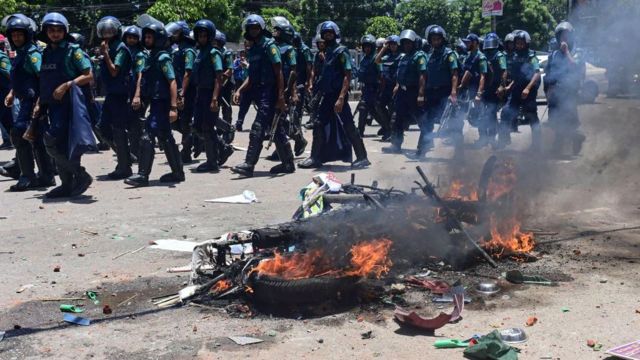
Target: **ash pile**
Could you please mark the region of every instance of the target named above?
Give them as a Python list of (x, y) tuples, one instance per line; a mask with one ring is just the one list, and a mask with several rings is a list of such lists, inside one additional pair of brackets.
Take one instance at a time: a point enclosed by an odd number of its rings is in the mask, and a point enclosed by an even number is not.
[(477, 182), (454, 179), (445, 192), (431, 182), (421, 168), (417, 167), (415, 186), (407, 191), (380, 188), (376, 182), (371, 185), (357, 185), (353, 174), (350, 183), (341, 184), (332, 173), (316, 175), (310, 184), (301, 190), (302, 203), (289, 222), (226, 234), (195, 246), (192, 256), (190, 285), (176, 294), (154, 299), (156, 306), (165, 307), (194, 303), (210, 306), (243, 309), (247, 313), (322, 315), (343, 310), (358, 304), (388, 304), (399, 306), (403, 303), (393, 301), (393, 283), (402, 278), (408, 286), (423, 287), (457, 305), (453, 317), (463, 309), (464, 299), (460, 286), (424, 279), (425, 268), (437, 271), (464, 271), (485, 263), (496, 269), (501, 261), (534, 261), (534, 234), (521, 231), (516, 190), (517, 170), (512, 160), (492, 157), (486, 161)]

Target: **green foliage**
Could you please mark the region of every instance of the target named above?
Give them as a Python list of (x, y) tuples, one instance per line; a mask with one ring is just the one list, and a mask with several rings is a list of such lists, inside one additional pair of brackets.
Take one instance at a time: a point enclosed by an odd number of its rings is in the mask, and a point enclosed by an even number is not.
[(387, 16), (376, 16), (371, 19), (367, 22), (368, 26), (365, 32), (366, 33), (374, 35), (377, 38), (383, 37), (385, 38), (391, 35), (400, 33), (400, 27), (398, 23), (394, 18)]
[(268, 26), (270, 26), (270, 19), (275, 16), (282, 16), (286, 18), (292, 25), (296, 31), (300, 31), (302, 27), (303, 21), (302, 17), (296, 16), (287, 9), (279, 7), (275, 7), (271, 8), (263, 8), (261, 11), (261, 15), (265, 20)]
[(437, 24), (441, 26), (446, 30), (448, 34), (455, 34), (459, 33), (460, 26), (462, 17), (460, 13), (455, 10), (454, 4), (447, 0), (409, 0), (398, 5), (397, 13), (403, 20), (403, 29), (413, 29), (420, 37), (424, 36), (425, 30), (428, 25)]
[(20, 0), (0, 0), (0, 20), (6, 16), (13, 14), (17, 12), (26, 12), (28, 13), (33, 4), (28, 4), (24, 1)]

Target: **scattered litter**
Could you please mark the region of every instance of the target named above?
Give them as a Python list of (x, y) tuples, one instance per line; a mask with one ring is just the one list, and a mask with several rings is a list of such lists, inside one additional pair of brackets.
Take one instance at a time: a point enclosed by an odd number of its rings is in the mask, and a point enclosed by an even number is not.
[(61, 266), (60, 265), (56, 265), (55, 267), (54, 265), (53, 272), (60, 272), (61, 268)]
[(570, 312), (570, 309), (567, 307), (562, 307), (561, 310), (564, 314), (565, 313)]
[(496, 282), (481, 282), (476, 285), (475, 290), (479, 293), (485, 295), (491, 295), (499, 292), (500, 288)]
[(410, 277), (405, 280), (406, 284), (407, 283), (414, 286), (421, 287), (425, 288), (429, 290), (434, 294), (443, 294), (447, 293), (450, 289), (450, 285), (444, 281), (436, 280), (422, 280), (415, 277)]
[(317, 342), (321, 344), (325, 342), (324, 341), (322, 338), (318, 338), (320, 339), (317, 339)]
[[(127, 303), (132, 300), (138, 296), (138, 294), (134, 294), (134, 295), (121, 302), (117, 305), (119, 307)], [(108, 305), (105, 306), (108, 307)]]
[(636, 360), (640, 359), (640, 340), (638, 340), (633, 342), (616, 347), (606, 351), (606, 354), (610, 355), (624, 359), (632, 360)]
[(510, 296), (505, 294), (505, 295), (502, 296), (501, 299), (507, 301), (511, 299), (511, 297)]
[(534, 325), (538, 322), (538, 318), (533, 316), (532, 316), (528, 318), (525, 325), (530, 327)]
[(5, 333), (4, 331), (0, 331), (0, 341), (2, 341), (4, 339)]
[[(453, 303), (454, 299), (450, 294), (444, 294), (444, 295), (432, 297), (432, 302), (435, 303), (439, 304), (444, 303)], [(467, 297), (465, 296), (464, 300), (465, 304), (468, 304), (472, 302), (472, 298)]]
[(34, 287), (34, 284), (28, 284), (21, 286), (17, 291), (16, 289), (16, 293), (21, 293), (30, 288)]
[(235, 145), (232, 144), (233, 149), (237, 151), (242, 151), (246, 152), (247, 150), (247, 148), (245, 148)]
[(404, 293), (406, 290), (406, 286), (402, 284), (397, 283), (391, 285), (391, 291), (394, 293)]
[(636, 315), (637, 314), (640, 314), (640, 308), (639, 308), (635, 310)]
[(167, 272), (170, 273), (176, 273), (187, 272), (191, 272), (192, 269), (191, 264), (187, 264), (189, 265), (181, 266), (177, 267), (167, 268)]
[(101, 304), (100, 303), (100, 302), (97, 298), (97, 293), (93, 291), (88, 291), (84, 294), (91, 300), (92, 300), (95, 305)]
[(16, 252), (12, 251), (0, 251), (0, 254), (13, 254)]
[(465, 348), (469, 346), (471, 344), (468, 342), (456, 339), (441, 339), (443, 340), (438, 340), (434, 343), (434, 347), (440, 349), (461, 348)]
[(608, 280), (606, 279), (602, 279), (604, 280), (600, 280), (600, 283), (604, 284), (608, 282)]
[(255, 202), (259, 202), (254, 192), (249, 190), (244, 190), (242, 194), (238, 195), (220, 198), (212, 199), (205, 200), (205, 202), (216, 203), (220, 203), (243, 204), (249, 204)]
[(267, 335), (271, 337), (275, 337), (277, 334), (278, 333), (274, 330), (269, 330), (267, 333)]
[(73, 305), (65, 304), (61, 304), (60, 306), (60, 310), (61, 312), (70, 313), (80, 313), (84, 312), (84, 309), (80, 307), (77, 307)]
[(464, 307), (464, 288), (461, 286), (457, 286), (452, 289), (452, 294), (454, 302), (454, 308), (451, 314), (440, 313), (437, 317), (430, 319), (422, 317), (415, 312), (410, 312), (398, 307), (394, 312), (395, 319), (402, 325), (406, 325), (419, 328), (430, 331), (433, 331), (459, 319)]
[(132, 200), (136, 199), (140, 199), (143, 197), (138, 196), (136, 197), (130, 197), (127, 199)]
[(193, 253), (194, 249), (200, 243), (189, 240), (194, 240), (191, 238), (183, 240), (173, 239), (161, 239), (150, 242), (151, 246), (148, 246), (152, 249), (156, 249), (173, 251), (186, 252)]
[(518, 344), (526, 342), (528, 340), (528, 336), (526, 335), (525, 331), (519, 328), (507, 328), (509, 329), (504, 329), (500, 331), (500, 335), (502, 340), (506, 343), (511, 344)]
[(478, 360), (518, 360), (517, 350), (504, 342), (501, 338), (500, 334), (496, 329), (494, 331), (478, 339), (478, 343), (465, 349), (464, 352), (466, 358)]
[(374, 338), (375, 336), (373, 334), (372, 330), (369, 330), (369, 331), (362, 333), (361, 332), (361, 337), (363, 340), (370, 339)]
[(237, 344), (242, 346), (247, 345), (255, 344), (263, 342), (264, 340), (257, 338), (242, 336), (230, 336), (228, 338)]
[(142, 250), (147, 247), (146, 245), (137, 249), (128, 251), (120, 254), (112, 258), (112, 260), (115, 260), (125, 255), (130, 254), (134, 254)]
[(90, 320), (85, 318), (80, 317), (73, 315), (70, 313), (64, 313), (63, 320), (66, 322), (84, 326), (89, 326), (90, 324)]
[(508, 281), (517, 284), (527, 284), (550, 285), (554, 285), (554, 283), (550, 280), (541, 276), (524, 275), (521, 271), (516, 270), (512, 270), (502, 274)]
[(82, 233), (93, 236), (95, 236), (99, 235), (99, 233), (95, 231), (83, 229), (82, 228), (81, 233)]
[(104, 305), (103, 310), (103, 314), (108, 315), (112, 314), (112, 310), (109, 305)]
[(70, 301), (78, 301), (86, 299), (84, 298), (78, 297), (72, 298), (44, 298), (38, 299), (35, 301), (45, 302), (49, 302)]

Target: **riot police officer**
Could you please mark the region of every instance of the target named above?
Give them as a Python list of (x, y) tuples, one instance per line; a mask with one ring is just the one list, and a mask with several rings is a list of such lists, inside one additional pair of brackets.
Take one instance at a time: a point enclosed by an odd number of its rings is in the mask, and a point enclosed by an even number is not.
[(382, 50), (377, 53), (375, 62), (382, 66), (382, 72), (381, 89), (377, 104), (379, 116), (386, 118), (382, 121), (388, 125), (386, 129), (382, 128), (382, 141), (389, 141), (391, 134), (390, 126), (394, 107), (393, 103), (394, 91), (396, 85), (397, 71), (399, 61), (402, 53), (399, 50), (400, 37), (397, 35), (392, 35), (387, 38), (386, 42), (383, 46)]
[[(125, 28), (123, 31), (122, 39), (128, 48), (133, 60), (129, 83), (129, 100), (132, 105), (135, 98), (139, 74), (141, 71), (141, 66), (139, 63), (144, 62), (144, 50), (141, 44), (141, 30), (138, 26), (132, 25)], [(129, 107), (128, 133), (130, 149), (132, 156), (136, 161), (139, 156), (140, 146), (140, 139), (142, 135), (142, 123), (140, 111), (134, 110), (133, 107)]]
[(220, 51), (222, 57), (223, 77), (223, 82), (221, 88), (219, 103), (221, 108), (222, 115), (222, 119), (229, 124), (228, 130), (225, 130), (222, 135), (226, 143), (230, 143), (233, 141), (235, 133), (235, 129), (232, 125), (232, 110), (231, 105), (233, 92), (235, 88), (233, 74), (233, 68), (234, 56), (231, 50), (230, 50), (225, 47), (226, 41), (226, 35), (217, 28), (212, 46)]
[[(148, 186), (149, 178), (154, 160), (155, 150), (152, 137), (157, 138), (159, 143), (164, 149), (167, 160), (171, 169), (170, 173), (165, 174), (160, 177), (160, 182), (181, 182), (185, 180), (181, 158), (179, 150), (171, 131), (171, 123), (177, 121), (177, 88), (174, 70), (171, 61), (171, 57), (167, 50), (168, 38), (164, 25), (157, 21), (150, 21), (141, 28), (145, 46), (150, 52), (141, 75), (140, 87), (137, 91), (145, 103), (149, 103), (149, 111), (140, 145), (139, 172), (124, 180), (126, 184), (136, 187)], [(140, 108), (139, 104), (134, 103), (136, 107)]]
[(500, 38), (494, 33), (488, 33), (485, 37), (483, 48), (484, 53), (487, 58), (488, 70), (485, 82), (485, 89), (482, 95), (482, 108), (480, 120), (478, 125), (479, 137), (477, 144), (478, 147), (482, 147), (488, 144), (494, 145), (497, 132), (497, 114), (500, 104), (504, 99), (507, 74), (507, 63), (505, 54), (499, 50)]
[(48, 44), (43, 53), (40, 75), (40, 96), (34, 111), (33, 118), (37, 118), (41, 111), (48, 116), (49, 125), (44, 134), (44, 142), (47, 152), (55, 161), (61, 185), (48, 192), (45, 196), (49, 198), (59, 198), (80, 195), (88, 189), (93, 180), (81, 164), (82, 151), (68, 151), (76, 145), (84, 144), (85, 136), (91, 136), (90, 141), (94, 141), (92, 134), (79, 133), (77, 128), (71, 128), (73, 105), (70, 92), (73, 86), (86, 86), (92, 81), (91, 65), (87, 57), (77, 44), (70, 44), (69, 24), (66, 18), (60, 13), (53, 12), (45, 15), (41, 25), (40, 39)]
[(563, 146), (566, 140), (572, 143), (573, 156), (579, 154), (585, 137), (579, 132), (578, 101), (578, 93), (584, 79), (586, 68), (584, 63), (576, 54), (572, 53), (574, 46), (574, 28), (568, 21), (562, 21), (555, 29), (555, 38), (559, 48), (551, 53), (545, 69), (544, 85), (549, 107), (549, 123), (555, 132), (552, 150), (555, 155), (562, 155)]
[(268, 130), (272, 133), (279, 156), (282, 163), (271, 168), (270, 173), (291, 173), (295, 171), (295, 166), (293, 162), (293, 152), (285, 134), (284, 125), (281, 121), (273, 122), (277, 110), (279, 114), (286, 111), (285, 88), (280, 51), (267, 28), (264, 19), (258, 15), (253, 14), (246, 17), (243, 23), (244, 37), (253, 43), (248, 52), (249, 62), (249, 76), (234, 95), (234, 103), (239, 103), (240, 94), (247, 95), (257, 106), (258, 110), (249, 135), (249, 142), (245, 162), (232, 168), (231, 171), (246, 177), (252, 177), (255, 167), (260, 155), (265, 134)]
[[(280, 50), (285, 89), (285, 96), (288, 106), (291, 111), (289, 111), (290, 116), (289, 120), (285, 125), (288, 134), (294, 141), (294, 152), (296, 156), (303, 154), (307, 144), (301, 128), (295, 121), (295, 108), (300, 101), (297, 89), (297, 52), (293, 45), (293, 39), (295, 35), (295, 31), (293, 27), (285, 17), (277, 16), (271, 19), (274, 39)], [(276, 152), (272, 158), (279, 158)]]
[(216, 127), (216, 121), (220, 106), (219, 99), (221, 92), (223, 76), (222, 54), (218, 49), (213, 47), (216, 30), (215, 25), (210, 20), (204, 19), (196, 22), (193, 29), (198, 51), (194, 64), (192, 81), (196, 88), (194, 120), (193, 125), (195, 133), (204, 145), (207, 161), (201, 164), (196, 168), (196, 172), (219, 172), (218, 162), (220, 142)]
[[(312, 78), (313, 56), (310, 49), (302, 40), (300, 33), (296, 32), (293, 39), (293, 45), (296, 50), (296, 89), (299, 101), (296, 104), (294, 111), (292, 122), (294, 126), (302, 132), (302, 120), (304, 107), (309, 99), (306, 93), (310, 93)], [(305, 140), (304, 148), (293, 149), (296, 156), (302, 155), (307, 144)]]
[[(481, 115), (481, 103), (485, 88), (488, 69), (487, 58), (480, 50), (480, 40), (478, 35), (471, 33), (465, 39), (468, 44), (468, 53), (463, 64), (463, 69), (464, 73), (460, 82), (459, 92), (465, 91), (468, 100), (467, 107), (468, 120), (471, 125), (479, 127), (478, 123)], [(457, 130), (460, 139), (462, 136), (462, 129), (464, 124), (462, 122)], [(481, 142), (485, 142), (488, 140), (483, 138), (478, 140), (478, 146)]]
[[(346, 47), (339, 44), (340, 38), (340, 28), (332, 21), (324, 21), (320, 27), (320, 35), (325, 42), (326, 47), (323, 64), (317, 86), (319, 94), (323, 95), (318, 110), (318, 120), (313, 126), (313, 140), (311, 152), (311, 156), (297, 165), (302, 168), (313, 168), (321, 166), (323, 163), (337, 160), (350, 161), (352, 156), (351, 145), (356, 155), (356, 160), (350, 165), (354, 168), (363, 168), (370, 165), (362, 138), (358, 134), (348, 102), (348, 95), (352, 69), (351, 58)], [(341, 132), (351, 144), (350, 146), (340, 137)]]
[(422, 48), (422, 41), (413, 30), (406, 29), (402, 31), (400, 35), (400, 44), (403, 54), (398, 63), (397, 82), (396, 89), (393, 91), (396, 93), (395, 108), (395, 117), (392, 121), (391, 130), (391, 146), (381, 149), (386, 153), (401, 153), (401, 147), (404, 137), (404, 130), (416, 117), (418, 113), (418, 108), (424, 106), (424, 87), (426, 79), (426, 59), (423, 52), (417, 50)]
[(191, 125), (194, 113), (195, 91), (194, 81), (191, 80), (196, 53), (194, 46), (195, 41), (189, 36), (190, 32), (190, 28), (185, 21), (181, 20), (176, 22), (171, 22), (166, 25), (165, 29), (174, 48), (171, 54), (176, 78), (176, 82), (178, 90), (178, 121), (172, 124), (181, 134), (181, 157), (183, 164), (187, 164), (192, 163), (192, 152), (194, 143)]
[(458, 77), (459, 69), (458, 60), (455, 52), (446, 46), (447, 35), (444, 29), (438, 25), (433, 25), (426, 29), (425, 36), (432, 47), (432, 51), (427, 64), (427, 77), (425, 95), (425, 111), (422, 119), (423, 125), (421, 127), (420, 142), (417, 157), (422, 156), (433, 147), (433, 140), (432, 135), (434, 124), (440, 121), (448, 101), (453, 105), (457, 105), (457, 97)]
[(121, 22), (113, 16), (105, 16), (97, 24), (97, 35), (102, 40), (100, 49), (102, 57), (100, 68), (100, 79), (106, 95), (102, 108), (101, 118), (98, 124), (98, 128), (104, 139), (112, 138), (113, 146), (117, 159), (117, 165), (115, 170), (107, 175), (111, 179), (124, 179), (132, 175), (129, 142), (127, 133), (128, 123), (130, 119), (129, 106), (129, 81), (131, 81), (131, 72), (133, 60), (130, 50), (121, 40)]
[[(9, 42), (16, 53), (13, 65), (10, 70), (11, 82), (11, 90), (3, 101), (7, 108), (11, 109), (14, 105), (14, 100), (19, 99), (19, 110), (10, 131), (11, 140), (16, 150), (16, 157), (21, 173), (17, 183), (9, 188), (10, 191), (24, 191), (39, 187), (46, 187), (55, 185), (53, 170), (53, 164), (45, 149), (42, 136), (43, 125), (38, 120), (38, 125), (30, 127), (35, 130), (34, 134), (28, 135), (32, 137), (33, 142), (29, 143), (24, 137), (26, 131), (30, 124), (32, 115), (39, 93), (39, 76), (42, 58), (41, 51), (34, 42), (34, 31), (31, 20), (22, 14), (14, 14), (7, 21), (7, 34)], [(39, 173), (37, 177), (34, 168), (34, 158), (38, 165)]]
[(380, 124), (383, 129), (388, 128), (388, 124), (383, 117), (379, 115), (376, 107), (377, 99), (380, 90), (381, 72), (381, 65), (375, 63), (376, 52), (374, 47), (376, 43), (376, 39), (373, 35), (367, 34), (361, 38), (360, 42), (364, 56), (361, 60), (358, 71), (358, 81), (363, 84), (361, 90), (362, 101), (364, 104), (364, 109), (360, 111), (358, 122), (358, 128), (360, 136), (364, 136), (364, 132), (367, 124), (367, 119), (368, 115), (372, 115), (376, 121)]
[(517, 121), (517, 125), (527, 124), (531, 125), (532, 137), (531, 149), (535, 151), (540, 150), (541, 144), (541, 132), (537, 110), (537, 106), (536, 99), (540, 81), (539, 63), (534, 51), (529, 48), (531, 40), (530, 36), (527, 31), (519, 30), (514, 35), (515, 50), (511, 57), (511, 61), (508, 65), (508, 70), (511, 83), (508, 88), (509, 96), (506, 104), (502, 111), (501, 116), (500, 129), (498, 141), (498, 148), (502, 148), (511, 143), (511, 132), (513, 124)]

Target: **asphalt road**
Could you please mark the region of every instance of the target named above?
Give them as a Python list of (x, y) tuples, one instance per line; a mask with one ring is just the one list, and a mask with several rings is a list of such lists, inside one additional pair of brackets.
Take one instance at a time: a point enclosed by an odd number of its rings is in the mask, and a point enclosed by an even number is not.
[[(608, 348), (636, 339), (640, 325), (640, 267), (639, 230), (598, 233), (604, 230), (640, 225), (638, 115), (640, 100), (599, 98), (597, 103), (580, 107), (586, 141), (581, 155), (572, 159), (554, 160), (527, 153), (531, 132), (526, 128), (514, 136), (514, 144), (500, 155), (514, 157), (521, 168), (532, 170), (523, 175), (529, 186), (521, 191), (527, 199), (524, 226), (558, 234), (537, 239), (542, 257), (535, 263), (501, 263), (501, 267), (553, 275), (561, 281), (558, 287), (512, 286), (499, 295), (468, 306), (460, 322), (446, 326), (430, 336), (402, 331), (392, 317), (392, 308), (369, 311), (361, 307), (326, 317), (307, 319), (283, 319), (261, 314), (248, 320), (216, 310), (188, 307), (157, 311), (150, 302), (151, 297), (170, 293), (187, 283), (188, 274), (167, 274), (166, 268), (189, 264), (190, 254), (147, 249), (113, 258), (147, 245), (150, 240), (167, 238), (205, 240), (228, 231), (287, 221), (299, 204), (298, 189), (307, 184), (316, 171), (298, 169), (295, 174), (271, 177), (267, 171), (273, 164), (261, 158), (254, 179), (239, 179), (226, 168), (218, 174), (198, 174), (188, 171), (198, 165), (187, 165), (187, 182), (169, 186), (153, 181), (150, 187), (132, 190), (119, 181), (105, 181), (100, 178), (116, 166), (111, 151), (84, 156), (83, 163), (96, 180), (83, 198), (54, 202), (42, 200), (43, 191), (0, 193), (0, 331), (7, 332), (0, 344), (0, 359), (89, 359), (281, 358), (285, 359), (462, 358), (462, 350), (435, 350), (432, 344), (438, 338), (464, 338), (506, 327), (523, 327), (528, 316), (537, 316), (538, 324), (526, 328), (530, 340), (521, 346), (520, 359), (599, 359), (606, 356), (586, 346), (587, 339), (594, 339)], [(408, 189), (416, 178), (415, 165), (421, 164), (431, 178), (445, 180), (458, 173), (475, 180), (483, 163), (493, 151), (466, 148), (464, 160), (453, 160), (453, 149), (437, 141), (436, 150), (420, 164), (406, 156), (381, 154), (382, 143), (371, 137), (365, 139), (372, 167), (356, 171), (356, 182), (366, 184), (378, 179), (380, 186)], [(65, 324), (57, 307), (63, 302), (80, 303), (87, 307), (83, 316), (94, 320), (88, 328)], [(248, 189), (254, 191), (261, 202), (249, 205), (205, 204), (205, 199), (234, 195)], [(442, 278), (475, 281), (492, 272), (484, 265), (464, 273), (441, 273)], [(102, 303), (99, 307), (88, 301), (41, 301), (50, 298), (81, 297), (85, 290), (98, 290)], [(262, 344), (240, 347), (226, 338), (233, 335), (252, 335), (266, 340)], [(321, 170), (332, 171), (345, 183), (352, 172), (348, 164), (334, 163)], [(157, 154), (151, 180), (170, 170), (161, 153)], [(417, 132), (412, 128), (405, 141), (407, 151), (417, 143)], [(447, 311), (422, 300), (425, 314)], [(478, 134), (468, 126), (465, 130), (467, 144), (473, 142)], [(238, 151), (228, 162), (229, 167), (242, 161), (244, 153)], [(237, 144), (246, 148), (248, 132), (237, 134)], [(13, 152), (0, 150), (0, 161), (10, 160)], [(102, 315), (102, 304), (110, 304), (112, 315)], [(0, 189), (7, 189), (14, 181), (0, 181)], [(373, 339), (362, 339), (361, 333), (372, 330)], [(545, 128), (545, 144), (550, 142), (550, 130)], [(372, 126), (366, 132), (372, 136), (378, 129)]]

